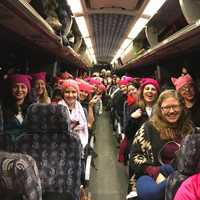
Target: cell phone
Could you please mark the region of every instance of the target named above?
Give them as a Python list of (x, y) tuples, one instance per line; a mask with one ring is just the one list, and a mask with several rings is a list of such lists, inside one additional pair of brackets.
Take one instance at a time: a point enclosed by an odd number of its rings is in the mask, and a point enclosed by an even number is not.
[(73, 129), (81, 123), (78, 121), (71, 121), (71, 128)]

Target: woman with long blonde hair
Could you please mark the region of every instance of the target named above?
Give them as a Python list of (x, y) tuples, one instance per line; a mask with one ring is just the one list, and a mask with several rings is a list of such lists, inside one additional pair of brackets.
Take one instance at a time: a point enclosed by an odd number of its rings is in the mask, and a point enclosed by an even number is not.
[[(137, 193), (140, 199), (145, 200), (149, 199), (149, 196), (151, 196), (151, 200), (160, 200), (164, 199), (165, 187), (166, 183), (165, 179), (169, 174), (173, 172), (175, 153), (179, 148), (179, 144), (184, 137), (189, 134), (192, 134), (194, 130), (192, 124), (192, 123), (188, 117), (187, 112), (185, 108), (183, 100), (175, 90), (167, 90), (161, 93), (155, 105), (155, 107), (149, 121), (145, 122), (137, 132), (133, 141), (131, 149), (130, 160), (130, 167), (132, 172), (133, 172), (131, 180), (132, 186), (132, 190), (136, 189), (135, 188), (135, 180)], [(160, 181), (160, 176), (162, 178)]]
[(34, 81), (33, 85), (36, 97), (36, 101), (39, 103), (51, 103), (51, 101), (47, 91), (46, 82), (46, 72), (40, 72), (38, 73), (32, 74), (33, 80)]

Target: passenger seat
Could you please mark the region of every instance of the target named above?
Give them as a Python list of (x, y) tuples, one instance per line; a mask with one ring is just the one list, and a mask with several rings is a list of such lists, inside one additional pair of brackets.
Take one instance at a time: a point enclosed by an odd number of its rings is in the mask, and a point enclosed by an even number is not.
[(41, 180), (42, 188), (44, 195), (44, 199), (68, 199), (79, 200), (80, 190), (81, 164), (81, 143), (79, 137), (74, 134), (69, 132), (69, 117), (68, 112), (63, 105), (51, 104), (47, 105), (43, 104), (32, 104), (28, 109), (26, 117), (24, 121), (24, 134), (23, 134), (17, 138), (16, 144), (15, 148), (16, 152), (26, 153), (32, 156), (36, 161), (39, 171), (39, 175)]

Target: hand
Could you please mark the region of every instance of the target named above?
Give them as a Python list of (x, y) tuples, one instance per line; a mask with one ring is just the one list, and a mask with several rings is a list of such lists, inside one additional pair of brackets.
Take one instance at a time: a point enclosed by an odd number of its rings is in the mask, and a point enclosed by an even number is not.
[(161, 173), (159, 173), (156, 179), (156, 183), (158, 184), (166, 179)]
[(142, 116), (142, 112), (141, 108), (139, 108), (131, 114), (131, 116), (132, 118), (137, 119)]
[(154, 180), (156, 180), (160, 172), (160, 167), (158, 166), (147, 166), (145, 169), (145, 173), (154, 178)]
[(82, 129), (81, 125), (76, 125), (78, 126), (74, 127), (73, 131), (76, 133), (79, 133), (80, 129), (81, 131)]
[(89, 105), (94, 106), (97, 102), (99, 98), (98, 96), (94, 96), (89, 102)]

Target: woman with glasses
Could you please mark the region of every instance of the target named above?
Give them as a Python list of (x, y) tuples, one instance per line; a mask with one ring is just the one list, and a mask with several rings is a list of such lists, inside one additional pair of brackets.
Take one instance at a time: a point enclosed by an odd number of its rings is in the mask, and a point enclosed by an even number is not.
[(180, 76), (179, 78), (171, 78), (171, 80), (175, 87), (177, 92), (184, 98), (184, 102), (189, 114), (194, 125), (200, 127), (200, 100), (199, 95), (196, 88), (195, 87), (192, 77), (188, 74), (184, 76)]
[(185, 108), (183, 99), (181, 98), (175, 90), (167, 90), (161, 93), (155, 105), (155, 108), (151, 117), (149, 121), (145, 122), (137, 132), (134, 138), (131, 149), (130, 160), (130, 167), (134, 174), (131, 179), (132, 189), (136, 188), (137, 195), (140, 199), (145, 200), (149, 199), (154, 200), (160, 200), (164, 199), (166, 181), (165, 180), (166, 177), (174, 171), (172, 166), (176, 151), (179, 149), (179, 145), (178, 145), (184, 136), (193, 133), (193, 127), (191, 122), (188, 118)]

